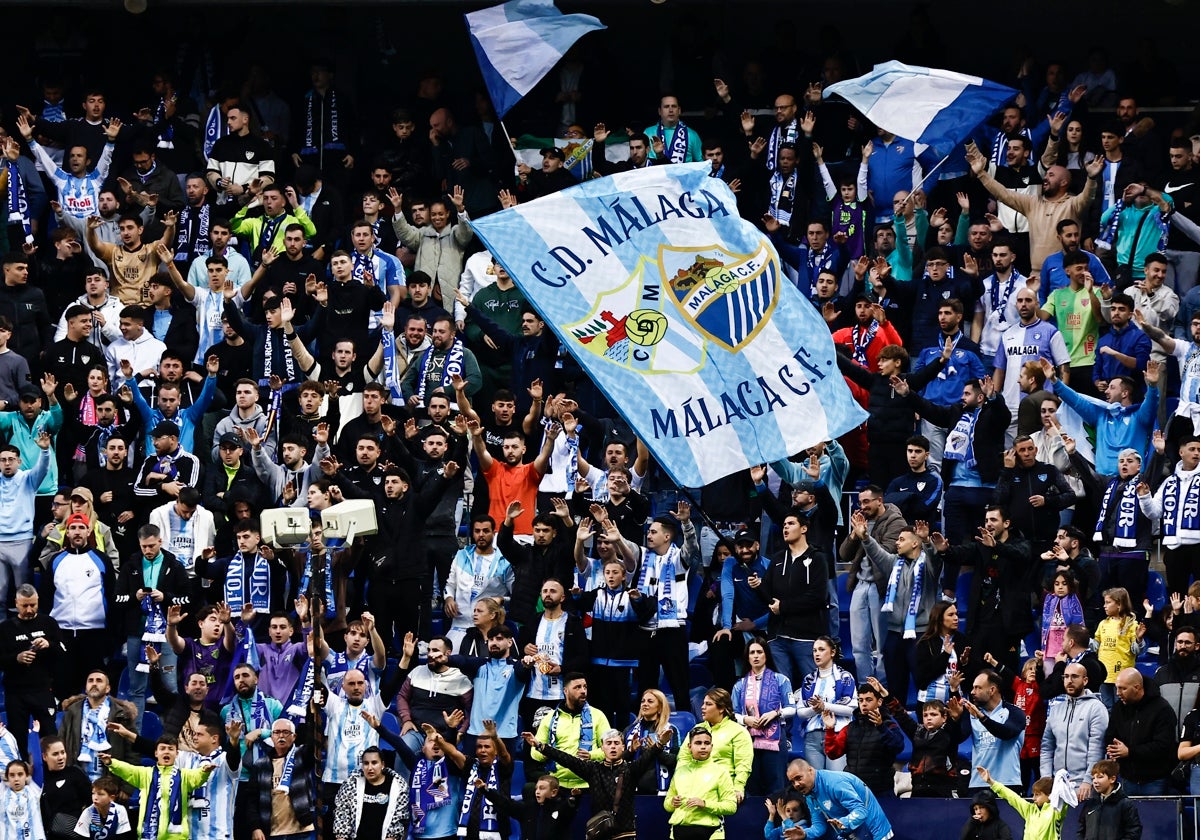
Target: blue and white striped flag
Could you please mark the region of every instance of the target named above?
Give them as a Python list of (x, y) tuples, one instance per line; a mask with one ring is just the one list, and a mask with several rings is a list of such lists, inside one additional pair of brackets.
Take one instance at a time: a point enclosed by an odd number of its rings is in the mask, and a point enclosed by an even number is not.
[(752, 465), (783, 458), (854, 428), (866, 418), (836, 368), (832, 338), (820, 313), (783, 276), (779, 257), (767, 237), (738, 216), (735, 196), (722, 180), (711, 178), (709, 163), (652, 167), (594, 180), (470, 223), (560, 339), (679, 485), (697, 488)]
[(545, 76), (581, 36), (591, 31), (606, 28), (596, 17), (580, 14), (563, 15), (554, 5), (553, 0), (512, 0), (507, 3), (466, 14), (471, 40), (495, 111), (500, 119)]
[(887, 131), (932, 148), (938, 159), (946, 156), (999, 108), (1017, 96), (1018, 91), (975, 76), (892, 61), (876, 66), (866, 75), (836, 83), (824, 89), (823, 96), (839, 95), (857, 109), (873, 124)]

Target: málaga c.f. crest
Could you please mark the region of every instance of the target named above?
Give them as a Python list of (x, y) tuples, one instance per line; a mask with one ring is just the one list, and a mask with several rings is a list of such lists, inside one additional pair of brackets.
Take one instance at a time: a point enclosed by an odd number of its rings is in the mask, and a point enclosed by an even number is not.
[(781, 273), (777, 259), (764, 239), (752, 254), (738, 254), (718, 245), (695, 248), (659, 246), (657, 263), (660, 275), (680, 313), (697, 331), (730, 352), (737, 352), (752, 340), (770, 316), (775, 305)]

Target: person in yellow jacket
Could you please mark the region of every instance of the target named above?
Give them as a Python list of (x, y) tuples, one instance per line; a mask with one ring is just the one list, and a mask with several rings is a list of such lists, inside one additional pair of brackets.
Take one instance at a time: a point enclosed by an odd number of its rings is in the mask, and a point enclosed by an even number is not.
[[(569, 672), (564, 677), (564, 700), (551, 712), (543, 716), (536, 732), (536, 741), (583, 759), (604, 760), (601, 736), (611, 728), (607, 718), (601, 710), (592, 707), (587, 703), (588, 691), (586, 676), (577, 672)], [(547, 771), (557, 777), (561, 787), (571, 790), (588, 788), (588, 783), (573, 772), (550, 759), (534, 747), (529, 754), (535, 761), (544, 762)]]
[(1050, 777), (1042, 777), (1033, 784), (1032, 802), (1027, 801), (1005, 786), (995, 781), (984, 767), (977, 767), (978, 774), (994, 793), (1015, 809), (1025, 824), (1022, 840), (1058, 840), (1062, 835), (1062, 829), (1068, 805), (1064, 802), (1056, 808), (1051, 801), (1051, 796), (1054, 786), (1054, 779)]
[(190, 823), (188, 809), (192, 792), (205, 784), (215, 765), (204, 765), (195, 769), (183, 769), (176, 767), (178, 743), (174, 736), (163, 735), (156, 741), (155, 752), (156, 765), (152, 767), (137, 766), (113, 758), (107, 753), (100, 753), (99, 760), (114, 776), (135, 786), (140, 790), (139, 818), (139, 838), (152, 837), (158, 840), (188, 840)]
[[(753, 742), (747, 729), (736, 720), (730, 692), (722, 688), (712, 688), (705, 694), (701, 707), (702, 721), (698, 725), (708, 730), (712, 737), (712, 761), (723, 768), (724, 772), (732, 778), (736, 799), (739, 806), (744, 798), (745, 787), (753, 766)], [(687, 752), (681, 750), (676, 764), (686, 764), (692, 760)]]
[(724, 816), (732, 814), (737, 810), (738, 803), (734, 784), (726, 767), (712, 758), (713, 748), (713, 736), (709, 730), (701, 725), (693, 729), (688, 735), (688, 750), (692, 761), (678, 763), (664, 801), (664, 806), (671, 815), (669, 819), (673, 840), (710, 840), (723, 825)]

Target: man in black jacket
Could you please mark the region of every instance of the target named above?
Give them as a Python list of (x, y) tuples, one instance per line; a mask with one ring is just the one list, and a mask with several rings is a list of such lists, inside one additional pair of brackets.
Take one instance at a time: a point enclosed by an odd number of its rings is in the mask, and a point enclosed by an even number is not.
[(457, 462), (450, 461), (427, 473), (416, 483), (417, 491), (409, 492), (414, 485), (408, 473), (397, 467), (388, 467), (384, 473), (383, 487), (384, 499), (377, 507), (378, 535), (371, 541), (367, 599), (381, 636), (390, 647), (410, 632), (421, 633), (421, 638), (427, 638), (430, 618), (429, 597), (426, 582), (429, 576), (425, 553), (423, 532), (428, 520), (443, 498), (447, 486), (455, 483), (460, 469)]
[(550, 578), (566, 581), (573, 579), (574, 562), (575, 522), (564, 499), (556, 497), (552, 499), (555, 511), (554, 515), (540, 514), (533, 519), (533, 545), (520, 544), (513, 537), (514, 521), (524, 513), (520, 500), (509, 503), (497, 539), (498, 548), (513, 568), (515, 577), (508, 607), (508, 617), (522, 627), (535, 620), (538, 595), (544, 581)]
[(1089, 685), (1103, 685), (1107, 678), (1107, 668), (1090, 648), (1091, 637), (1086, 627), (1080, 624), (1072, 624), (1067, 627), (1064, 637), (1062, 649), (1055, 659), (1055, 664), (1051, 673), (1042, 683), (1040, 696), (1046, 701), (1065, 693), (1063, 677), (1067, 664), (1081, 664), (1087, 672)]
[(1178, 721), (1169, 703), (1162, 698), (1154, 681), (1147, 681), (1136, 668), (1126, 668), (1117, 675), (1116, 692), (1119, 701), (1110, 711), (1109, 723), (1105, 735), (1106, 757), (1118, 762), (1124, 791), (1129, 796), (1160, 796), (1166, 794), (1169, 776), (1177, 763)]
[[(949, 430), (943, 455), (943, 480), (945, 484), (945, 532), (951, 543), (959, 544), (966, 540), (975, 524), (984, 518), (985, 508), (991, 501), (1001, 468), (1001, 448), (996, 443), (1002, 440), (1011, 419), (1011, 413), (989, 377), (981, 381), (972, 379), (964, 387), (961, 401), (949, 406), (939, 406), (916, 394), (911, 395), (911, 404), (916, 412), (935, 425)], [(947, 562), (943, 568), (942, 591), (954, 595), (960, 566), (957, 562)], [(907, 383), (900, 382), (897, 391), (907, 387)]]
[[(27, 731), (30, 717), (39, 723), (43, 733), (55, 732), (55, 699), (53, 691), (53, 678), (56, 659), (62, 650), (58, 623), (47, 614), (39, 614), (39, 597), (35, 588), (27, 583), (17, 588), (15, 596), (16, 617), (0, 624), (0, 665), (4, 672), (5, 698), (8, 720), (15, 733), (22, 734)], [(18, 736), (17, 741), (22, 757), (28, 761), (28, 738)]]
[[(1057, 467), (1037, 460), (1037, 444), (1027, 435), (1016, 438), (1013, 448), (1004, 453), (1003, 464), (995, 488), (993, 501), (1007, 510), (1015, 527), (1031, 541), (1033, 550), (1039, 556), (1051, 547), (1058, 529), (1060, 511), (1072, 506), (1078, 501), (1075, 493)], [(1035, 568), (1039, 572), (1036, 582), (1041, 583), (1043, 570)]]
[(117, 583), (117, 594), (114, 600), (115, 608), (123, 614), (127, 661), (130, 665), (128, 699), (136, 705), (139, 720), (145, 712), (149, 668), (143, 655), (144, 648), (151, 643), (160, 649), (170, 685), (175, 683), (174, 673), (177, 657), (169, 645), (164, 645), (166, 629), (166, 612), (169, 606), (177, 604), (187, 611), (190, 607), (191, 583), (185, 568), (174, 554), (164, 549), (160, 531), (157, 525), (145, 524), (137, 532), (141, 555), (127, 559), (121, 565)]
[(1028, 541), (1012, 528), (1010, 517), (1002, 507), (990, 504), (976, 538), (954, 547), (939, 533), (931, 534), (931, 541), (943, 563), (972, 566), (975, 570), (967, 613), (970, 623), (967, 634), (971, 642), (974, 658), (989, 653), (1015, 674), (1019, 669), (1019, 650), (1022, 638), (1033, 628), (1030, 605), (1030, 568), (1035, 566)]
[(203, 489), (203, 503), (206, 509), (218, 514), (218, 525), (224, 520), (220, 517), (227, 513), (233, 498), (249, 501), (253, 510), (259, 510), (269, 503), (269, 494), (253, 467), (243, 459), (245, 439), (232, 432), (225, 432), (218, 440), (219, 463), (206, 471)]

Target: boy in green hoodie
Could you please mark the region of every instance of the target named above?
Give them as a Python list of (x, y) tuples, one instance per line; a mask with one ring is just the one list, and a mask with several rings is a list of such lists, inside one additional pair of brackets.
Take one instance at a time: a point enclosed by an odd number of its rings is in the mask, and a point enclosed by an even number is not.
[(671, 815), (669, 819), (673, 840), (708, 840), (721, 825), (724, 816), (732, 814), (737, 810), (736, 789), (725, 765), (710, 761), (713, 745), (711, 733), (706, 728), (696, 727), (688, 735), (688, 747), (692, 758), (691, 762), (678, 764), (665, 797), (664, 806)]
[(988, 785), (994, 793), (1013, 807), (1025, 823), (1023, 840), (1059, 840), (1067, 808), (1065, 803), (1057, 809), (1051, 806), (1050, 797), (1053, 787), (1053, 778), (1043, 777), (1034, 782), (1032, 802), (1028, 802), (1008, 788), (992, 779), (989, 772), (984, 767), (977, 767), (978, 776)]

